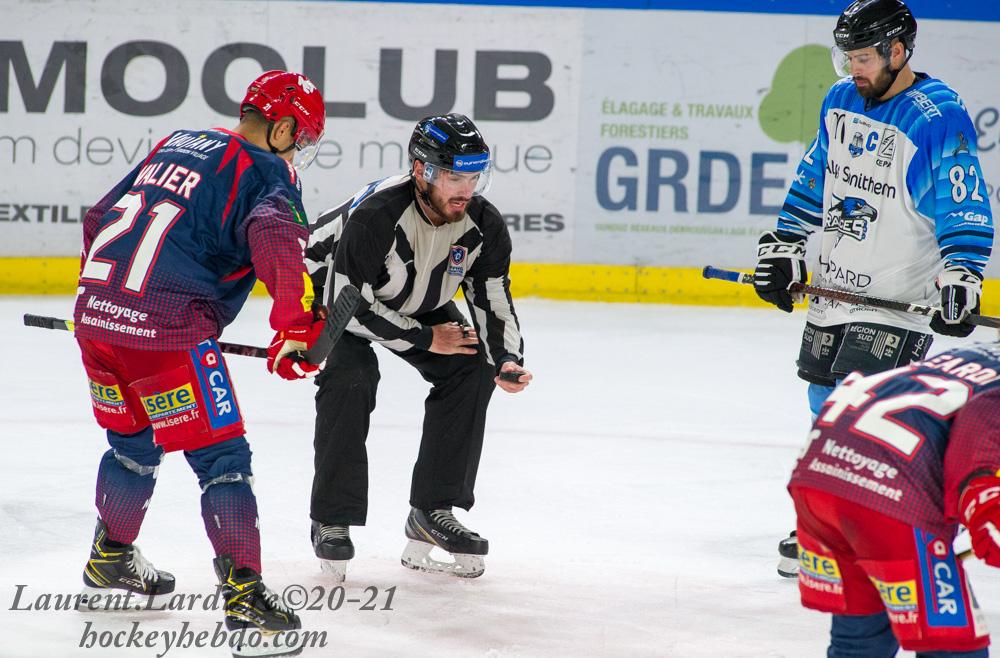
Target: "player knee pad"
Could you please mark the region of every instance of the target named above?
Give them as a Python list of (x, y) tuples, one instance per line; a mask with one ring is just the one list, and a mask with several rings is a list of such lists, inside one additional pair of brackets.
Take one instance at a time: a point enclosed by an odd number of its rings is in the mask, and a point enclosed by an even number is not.
[[(132, 543), (137, 536), (154, 490), (162, 451), (155, 453), (132, 451), (132, 455), (138, 457), (147, 463), (141, 463), (113, 447), (104, 454), (98, 470), (95, 503), (101, 518), (107, 526), (109, 538), (127, 544)], [(154, 460), (156, 465), (148, 463)]]
[(119, 453), (118, 451), (112, 450), (113, 455), (117, 462), (130, 471), (138, 475), (143, 476), (152, 475), (155, 480), (158, 473), (159, 464), (153, 466), (140, 464), (128, 457)]
[(892, 631), (891, 624), (885, 612), (869, 615), (833, 615), (830, 634), (831, 639), (828, 656), (832, 658), (844, 658), (858, 656), (864, 656), (872, 658), (890, 658), (896, 655), (899, 645)]
[(156, 474), (159, 465), (164, 455), (163, 449), (154, 443), (152, 427), (147, 427), (139, 432), (132, 434), (122, 434), (109, 430), (107, 434), (108, 442), (111, 447), (115, 457), (122, 466), (140, 475)]
[(240, 472), (228, 472), (210, 479), (205, 482), (200, 484), (203, 493), (208, 491), (210, 487), (224, 484), (241, 483), (245, 483), (250, 487), (252, 492), (254, 479), (252, 475)]
[(203, 492), (213, 485), (220, 484), (244, 482), (252, 486), (251, 451), (245, 437), (241, 436), (184, 453), (185, 457), (197, 476)]

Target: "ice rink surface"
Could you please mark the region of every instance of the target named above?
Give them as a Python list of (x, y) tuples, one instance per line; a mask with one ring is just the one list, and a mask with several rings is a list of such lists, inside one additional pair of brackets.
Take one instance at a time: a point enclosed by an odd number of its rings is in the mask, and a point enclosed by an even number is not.
[[(235, 356), (228, 359), (253, 449), (266, 582), (272, 589), (305, 588), (307, 609), (300, 611), (306, 630), (326, 631), (326, 647), (306, 649), (303, 656), (554, 656), (801, 657), (825, 655), (828, 619), (798, 606), (796, 584), (775, 575), (776, 543), (794, 526), (790, 502), (784, 487), (809, 423), (804, 384), (794, 376), (794, 362), (804, 315), (763, 310), (553, 302), (528, 299), (517, 302), (533, 384), (516, 397), (497, 391), (491, 407), (473, 511), (457, 516), (491, 541), (486, 574), (472, 581), (412, 572), (399, 565), (411, 470), (417, 451), (426, 385), (406, 363), (380, 348), (382, 380), (368, 444), (371, 485), (368, 526), (352, 530), (358, 556), (350, 563), (343, 606), (333, 611), (339, 595), (318, 568), (309, 543), (308, 501), (312, 474), (313, 384), (280, 380), (265, 373), (263, 361)], [(0, 412), (4, 457), (0, 462), (0, 656), (226, 656), (226, 649), (166, 647), (167, 632), (213, 633), (221, 611), (189, 610), (135, 614), (22, 609), (45, 606), (46, 595), (77, 594), (94, 524), (94, 477), (106, 441), (92, 418), (84, 373), (70, 335), (20, 326), (22, 312), (68, 317), (71, 298), (19, 298), (0, 300), (3, 383)], [(179, 593), (209, 595), (215, 590), (211, 548), (201, 522), (197, 482), (180, 454), (166, 458), (138, 543), (153, 564), (176, 575)], [(266, 346), (269, 301), (255, 298), (223, 339)], [(991, 626), (1000, 629), (1000, 573), (971, 560), (972, 581)], [(138, 629), (149, 648), (79, 648), (112, 637), (124, 642)], [(933, 352), (956, 342), (939, 338)]]

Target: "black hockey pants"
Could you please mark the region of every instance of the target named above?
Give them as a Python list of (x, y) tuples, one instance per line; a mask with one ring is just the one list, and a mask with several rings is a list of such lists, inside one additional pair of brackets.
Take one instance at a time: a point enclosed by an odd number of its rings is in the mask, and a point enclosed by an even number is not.
[[(487, 409), (494, 387), (495, 368), (487, 363), (481, 349), (478, 355), (441, 355), (415, 348), (397, 354), (417, 369), (432, 386), (426, 401), (422, 436), (417, 460), (412, 475), (410, 505), (420, 509), (458, 507), (468, 510), (474, 503), (474, 487), (481, 454)], [(328, 524), (365, 525), (368, 499), (368, 467), (366, 441), (380, 377), (377, 358), (369, 341), (345, 332), (329, 356), (324, 370), (317, 378), (314, 473), (310, 515), (313, 520)], [(452, 302), (417, 319), (426, 325), (439, 324), (462, 317)]]

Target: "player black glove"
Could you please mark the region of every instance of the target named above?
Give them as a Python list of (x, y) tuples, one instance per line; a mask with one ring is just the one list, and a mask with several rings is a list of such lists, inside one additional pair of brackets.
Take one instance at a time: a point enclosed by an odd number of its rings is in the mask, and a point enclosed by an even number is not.
[(940, 334), (958, 337), (966, 337), (974, 331), (975, 325), (962, 321), (971, 313), (978, 313), (980, 305), (980, 296), (982, 285), (982, 279), (978, 274), (961, 267), (949, 267), (937, 276), (936, 284), (941, 293), (941, 310), (935, 313), (930, 322), (931, 329)]
[(793, 309), (793, 296), (787, 289), (792, 282), (806, 283), (805, 238), (769, 230), (760, 236), (758, 244), (758, 262), (754, 275), (754, 286), (757, 293), (764, 301), (776, 305), (779, 309), (790, 313)]

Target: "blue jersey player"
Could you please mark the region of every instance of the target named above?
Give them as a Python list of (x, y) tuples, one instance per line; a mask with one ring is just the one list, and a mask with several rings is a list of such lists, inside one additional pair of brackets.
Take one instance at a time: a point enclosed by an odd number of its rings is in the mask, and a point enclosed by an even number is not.
[[(803, 156), (774, 229), (760, 236), (755, 284), (759, 296), (786, 311), (793, 310), (789, 283), (806, 281), (806, 237), (816, 234), (817, 251), (812, 280), (814, 285), (922, 305), (941, 306), (932, 318), (879, 308), (856, 306), (820, 298), (811, 298), (797, 363), (799, 376), (809, 383), (809, 401), (813, 415), (839, 380), (854, 370), (870, 375), (918, 360), (926, 354), (934, 333), (965, 337), (974, 329), (964, 318), (978, 309), (983, 273), (991, 254), (994, 230), (987, 190), (976, 149), (976, 132), (960, 96), (942, 81), (909, 68), (917, 31), (917, 22), (901, 0), (856, 0), (844, 10), (834, 31), (833, 60), (841, 78), (823, 99), (817, 136)], [(795, 576), (795, 560), (779, 565), (782, 575)], [(787, 557), (795, 557), (792, 544)]]
[[(269, 321), (277, 334), (268, 351), (268, 368), (288, 380), (313, 375), (318, 368), (284, 356), (313, 344), (323, 326), (313, 315), (313, 291), (302, 260), (308, 232), (302, 205), (299, 171), (309, 164), (325, 128), (325, 106), (319, 90), (301, 74), (270, 70), (251, 83), (241, 106), (241, 121), (235, 129), (179, 130), (168, 136), (85, 216), (81, 270), (74, 318), (96, 419), (107, 432), (110, 446), (98, 470), (96, 500), (99, 518), (84, 576), (83, 606), (104, 607), (109, 594), (126, 592), (155, 606), (174, 590), (174, 576), (151, 567), (134, 544), (155, 484), (158, 466), (165, 452), (182, 450), (199, 479), (203, 520), (216, 555), (214, 566), (226, 596), (226, 625), (232, 631), (274, 634), (300, 628), (299, 618), (261, 583), (260, 544), (249, 448), (230, 377), (216, 339), (238, 313), (258, 277), (274, 299)], [(296, 651), (295, 642), (270, 642), (276, 654)], [(245, 645), (238, 640), (230, 643), (240, 655)]]

